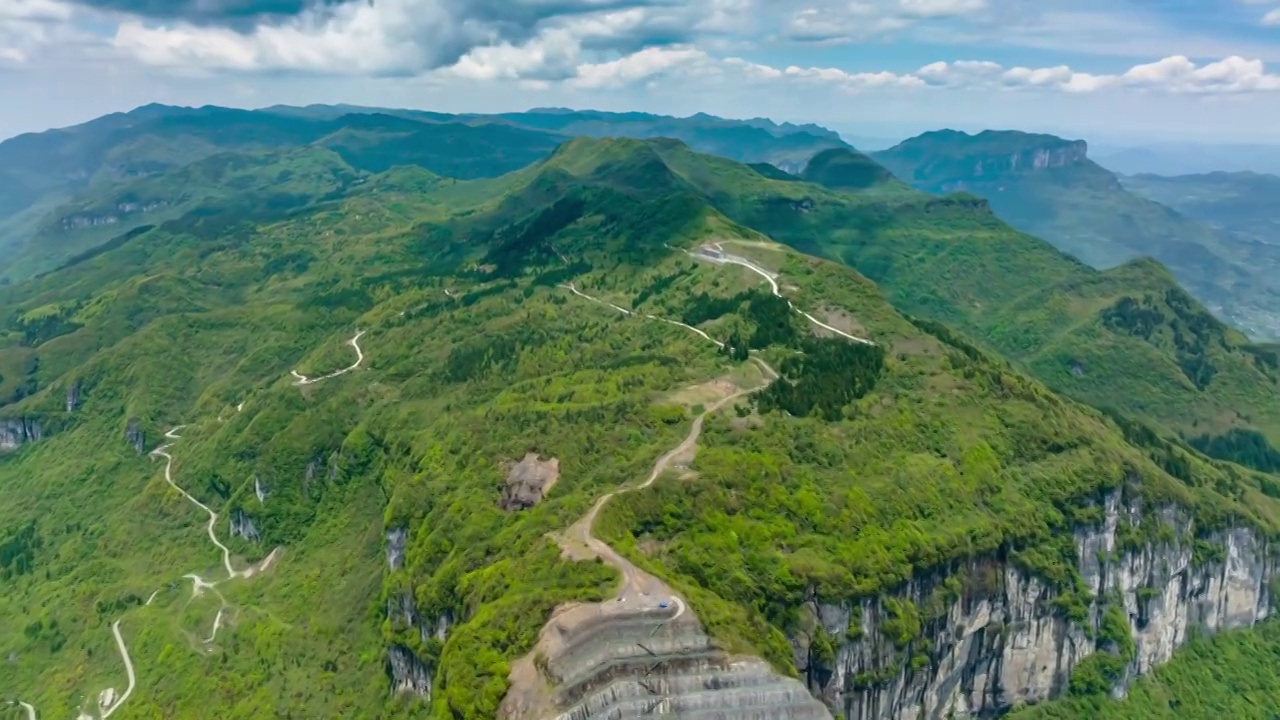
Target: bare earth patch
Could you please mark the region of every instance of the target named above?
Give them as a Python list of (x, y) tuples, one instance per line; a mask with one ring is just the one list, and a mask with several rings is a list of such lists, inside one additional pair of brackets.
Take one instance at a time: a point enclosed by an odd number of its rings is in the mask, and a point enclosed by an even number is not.
[(831, 326), (843, 332), (860, 337), (865, 337), (867, 329), (845, 310), (841, 308), (824, 304), (818, 307), (815, 315)]
[(559, 462), (556, 457), (543, 461), (537, 453), (531, 452), (512, 467), (508, 475), (500, 504), (503, 509), (509, 511), (528, 509), (539, 503), (553, 487), (559, 477)]
[(739, 390), (738, 386), (731, 380), (727, 378), (719, 378), (707, 382), (689, 386), (676, 391), (664, 397), (664, 401), (691, 407), (698, 405), (708, 405), (731, 395)]

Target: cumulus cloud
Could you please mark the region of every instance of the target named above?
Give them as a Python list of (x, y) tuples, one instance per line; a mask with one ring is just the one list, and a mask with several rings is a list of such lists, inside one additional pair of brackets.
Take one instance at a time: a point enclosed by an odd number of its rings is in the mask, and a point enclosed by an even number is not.
[(795, 41), (821, 43), (860, 41), (909, 27), (918, 22), (978, 14), (988, 8), (987, 0), (854, 0), (828, 3), (803, 7), (792, 15), (784, 32), (786, 38)]
[(898, 6), (902, 13), (910, 16), (930, 18), (939, 17), (949, 17), (974, 13), (986, 9), (987, 5), (986, 0), (898, 0)]
[(299, 14), (309, 7), (319, 4), (331, 4), (340, 0), (77, 0), (82, 6), (111, 13), (118, 13), (132, 16), (172, 20), (182, 20), (199, 24), (216, 23), (248, 23), (270, 17), (285, 17)]
[(705, 53), (693, 47), (651, 47), (612, 61), (583, 64), (578, 67), (576, 75), (570, 82), (575, 87), (588, 89), (620, 87), (655, 78), (677, 69), (688, 71), (707, 70), (712, 59)]
[(1006, 68), (993, 62), (979, 61), (938, 62), (920, 68), (915, 74), (931, 86), (968, 87), (976, 86), (1056, 90), (1079, 93), (1115, 89), (1194, 93), (1235, 93), (1280, 90), (1280, 75), (1269, 73), (1261, 61), (1232, 56), (1216, 62), (1198, 65), (1184, 56), (1172, 56), (1150, 63), (1136, 65), (1118, 74), (1096, 74), (1076, 71), (1065, 65), (1038, 68), (1018, 67)]
[(67, 3), (56, 0), (0, 0), (0, 22), (11, 21), (42, 21), (65, 20), (71, 17), (72, 7)]
[(80, 40), (78, 34), (74, 32), (70, 21), (74, 14), (74, 6), (59, 0), (0, 0), (0, 66), (14, 66), (26, 64), (45, 47), (59, 42), (70, 43)]
[[(346, 0), (335, 3), (309, 5), (289, 17), (260, 19), (247, 28), (228, 24), (203, 25), (186, 18), (163, 24), (134, 16), (120, 23), (112, 42), (118, 49), (152, 66), (214, 70), (278, 70), (357, 74), (413, 74), (453, 65), (475, 49), (490, 57), (472, 57), (467, 63), (508, 60), (516, 63), (518, 50), (564, 55), (583, 49), (605, 49), (626, 54), (649, 46), (687, 43), (703, 20), (712, 26), (727, 27), (732, 9), (749, 7), (752, 0), (701, 0), (691, 3), (673, 3), (666, 0), (376, 0)], [(289, 4), (282, 0), (262, 3), (239, 2), (245, 11)], [(549, 47), (545, 38), (570, 41), (570, 51)], [(124, 5), (126, 0), (105, 0)]]

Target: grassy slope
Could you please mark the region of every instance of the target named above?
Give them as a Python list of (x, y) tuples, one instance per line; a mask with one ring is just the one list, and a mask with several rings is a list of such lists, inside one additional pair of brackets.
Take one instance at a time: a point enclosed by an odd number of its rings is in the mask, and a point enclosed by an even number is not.
[[(1220, 432), (1231, 427), (1254, 427), (1280, 444), (1280, 368), (1271, 366), (1273, 349), (1250, 344), (1243, 336), (1217, 322), (1182, 292), (1168, 272), (1155, 263), (1141, 260), (1106, 272), (1095, 271), (1039, 240), (1012, 230), (991, 213), (983, 200), (962, 194), (936, 198), (888, 184), (862, 193), (843, 193), (804, 183), (774, 180), (729, 161), (702, 157), (672, 145), (666, 156), (728, 216), (803, 251), (843, 261), (876, 282), (897, 307), (962, 328), (1031, 370), (1042, 382), (1098, 407), (1113, 408), (1187, 435)], [(1149, 294), (1163, 317), (1160, 331), (1143, 336), (1127, 326), (1104, 322), (1104, 311), (1128, 296), (1143, 302)], [(1198, 387), (1194, 379), (1197, 357), (1213, 369), (1205, 388)], [(1180, 332), (1187, 349), (1179, 351), (1175, 334)], [(1170, 309), (1170, 297), (1180, 310)]]
[[(634, 479), (686, 432), (690, 411), (671, 402), (671, 392), (733, 373), (738, 364), (692, 333), (581, 301), (554, 285), (567, 280), (615, 302), (676, 318), (762, 284), (754, 273), (703, 265), (665, 246), (742, 237), (741, 251), (780, 269), (798, 304), (871, 337), (888, 349), (883, 372), (858, 379), (848, 365), (786, 370), (805, 392), (869, 379), (861, 397), (826, 422), (802, 412), (754, 414), (747, 433), (728, 416), (710, 423), (692, 484), (669, 480), (609, 507), (604, 527), (628, 552), (683, 587), (718, 637), (790, 667), (785, 639), (800, 592), (812, 585), (832, 599), (887, 591), (914, 571), (1006, 545), (1036, 546), (1090, 513), (1082, 508), (1098, 491), (1136, 473), (1147, 496), (1185, 502), (1211, 525), (1242, 518), (1274, 530), (1280, 513), (1253, 476), (1205, 462), (1179, 448), (1134, 447), (1100, 414), (1068, 401), (939, 328), (911, 324), (885, 302), (874, 285), (845, 268), (787, 251), (711, 209), (696, 188), (718, 178), (744, 182), (724, 203), (766, 201), (775, 192), (822, 193), (816, 186), (771, 180), (669, 143), (574, 141), (540, 165), (495, 181), (460, 183), (405, 168), (374, 178), (337, 200), (296, 214), (187, 216), (44, 278), (7, 289), (2, 300), (19, 318), (52, 306), (61, 322), (11, 324), (0, 357), (40, 356), (36, 393), (3, 409), (6, 416), (42, 417), (59, 432), (0, 460), (0, 539), (15, 539), (34, 521), (30, 571), (5, 579), (0, 652), (17, 654), (3, 687), (54, 715), (69, 715), (79, 696), (124, 683), (108, 625), (119, 618), (139, 672), (139, 689), (116, 717), (204, 717), (212, 703), (222, 716), (490, 718), (505, 687), (506, 663), (526, 651), (551, 609), (565, 599), (601, 597), (614, 580), (597, 566), (563, 562), (544, 534), (567, 525), (603, 490)], [(176, 480), (222, 513), (243, 509), (263, 534), (261, 545), (231, 540), (238, 567), (280, 544), (285, 551), (273, 571), (224, 586), (233, 613), (210, 651), (201, 644), (217, 609), (208, 596), (191, 602), (183, 572), (215, 573), (219, 559), (202, 532), (202, 516), (163, 483), (159, 464), (134, 455), (121, 436), (128, 417), (140, 417), (152, 447), (165, 427), (190, 423), (174, 448)], [(828, 346), (809, 346), (799, 317), (750, 295), (702, 323), (724, 337), (769, 329), (768, 354), (785, 369), (789, 347), (819, 358)], [(532, 450), (561, 458), (562, 477), (548, 501), (519, 515), (497, 510), (505, 464)], [(431, 707), (388, 696), (382, 655), (388, 642), (405, 643), (436, 669)], [(407, 590), (425, 622), (447, 614), (459, 620), (444, 643), (422, 638), (385, 609)], [(367, 367), (300, 391), (287, 377), (290, 369), (313, 375), (350, 363), (346, 340), (356, 326), (366, 330)], [(405, 568), (386, 573), (380, 536), (387, 527), (408, 527)], [(1186, 484), (1158, 469), (1160, 453), (1175, 453), (1194, 473)], [(84, 405), (68, 418), (59, 408), (70, 383), (80, 381)], [(1064, 567), (1038, 564), (1033, 568), (1063, 581)], [(255, 476), (271, 493), (261, 505), (252, 492)], [(645, 556), (628, 537), (653, 539)], [(137, 607), (156, 588), (156, 604)]]

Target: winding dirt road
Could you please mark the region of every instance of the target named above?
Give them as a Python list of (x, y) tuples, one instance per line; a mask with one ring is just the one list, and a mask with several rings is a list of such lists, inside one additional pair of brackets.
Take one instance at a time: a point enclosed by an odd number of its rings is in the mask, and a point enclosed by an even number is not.
[[(695, 418), (688, 434), (681, 442), (658, 459), (647, 478), (640, 484), (615, 490), (600, 497), (582, 518), (571, 526), (566, 534), (567, 539), (587, 547), (593, 554), (614, 567), (624, 576), (618, 596), (624, 599), (654, 585), (652, 578), (636, 567), (607, 544), (595, 537), (593, 531), (596, 520), (603, 507), (615, 496), (648, 488), (667, 470), (673, 460), (693, 450), (701, 434), (706, 417), (744, 396), (762, 390), (779, 378), (778, 373), (764, 361), (754, 356), (753, 361), (760, 367), (765, 376), (765, 381), (757, 387), (738, 390), (707, 407)], [(572, 284), (559, 286), (587, 300), (610, 307), (628, 316), (638, 314), (580, 291)], [(646, 318), (679, 326), (688, 329), (720, 347), (724, 347), (724, 343), (714, 339), (701, 330), (686, 324), (650, 315), (644, 315)], [(671, 619), (675, 619), (685, 612), (685, 603), (676, 597), (678, 609)]]
[(357, 359), (352, 365), (317, 378), (310, 378), (293, 370), (291, 372), (295, 379), (295, 385), (301, 386), (310, 385), (348, 373), (358, 368), (363, 362), (365, 357), (359, 345), (359, 339), (367, 332), (363, 330), (359, 330), (347, 343), (353, 347), (357, 355)]
[(769, 283), (773, 295), (787, 300), (788, 306), (816, 326), (852, 341), (867, 345), (876, 345), (873, 341), (853, 335), (824, 323), (811, 315), (795, 306), (791, 301), (783, 296), (777, 282), (778, 275), (758, 265), (749, 259), (727, 253), (719, 242), (703, 247), (698, 253), (683, 250), (686, 254), (698, 259), (720, 264), (731, 264), (744, 267), (761, 276)]
[(607, 306), (627, 316), (638, 316), (684, 328), (693, 332), (722, 348), (724, 347), (724, 343), (712, 337), (702, 330), (691, 325), (650, 314), (640, 314), (581, 292), (572, 284), (563, 284), (558, 286), (569, 290), (578, 296), (593, 302)]
[[(594, 536), (594, 525), (603, 507), (615, 496), (648, 488), (667, 470), (673, 460), (693, 450), (701, 434), (705, 419), (727, 405), (746, 395), (762, 390), (778, 378), (778, 374), (766, 363), (758, 358), (753, 358), (765, 374), (765, 381), (756, 387), (741, 389), (705, 408), (703, 412), (695, 418), (689, 432), (681, 442), (658, 459), (647, 478), (640, 484), (615, 490), (600, 497), (586, 514), (570, 528), (567, 534), (571, 540), (586, 546), (595, 555), (618, 570), (623, 575), (623, 582), (617, 594), (621, 599), (641, 593), (653, 584), (648, 576), (610, 546)], [(686, 611), (682, 600), (675, 598), (678, 608), (671, 620), (678, 618)]]
[[(190, 502), (198, 507), (208, 515), (208, 521), (206, 525), (206, 532), (212, 543), (221, 551), (223, 558), (223, 564), (228, 574), (228, 579), (233, 579), (237, 577), (249, 577), (249, 571), (243, 571), (237, 572), (231, 565), (229, 548), (222, 543), (216, 536), (215, 527), (219, 517), (217, 513), (194, 497), (177, 484), (172, 477), (173, 456), (166, 451), (173, 443), (165, 443), (151, 452), (153, 456), (165, 458), (164, 476), (167, 482)], [(166, 433), (164, 437), (173, 441), (181, 438), (176, 433), (186, 426), (177, 426)], [(197, 577), (197, 581), (204, 582)]]
[(121, 656), (125, 665), (128, 683), (126, 690), (107, 708), (102, 709), (101, 720), (106, 720), (120, 708), (133, 692), (136, 686), (136, 677), (129, 653), (120, 630), (120, 621), (118, 618), (111, 627)]

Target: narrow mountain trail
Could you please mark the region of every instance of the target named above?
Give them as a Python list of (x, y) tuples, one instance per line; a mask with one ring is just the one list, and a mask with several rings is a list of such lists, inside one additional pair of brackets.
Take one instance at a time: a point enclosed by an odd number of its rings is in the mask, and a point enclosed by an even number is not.
[[(231, 550), (218, 539), (215, 530), (219, 515), (185, 490), (174, 481), (172, 476), (173, 456), (167, 451), (174, 443), (166, 443), (152, 451), (151, 455), (164, 458), (166, 462), (164, 473), (165, 480), (188, 500), (207, 514), (206, 532), (211, 542), (221, 551), (224, 569), (227, 573), (227, 580), (251, 577), (258, 572), (267, 568), (276, 556), (278, 549), (274, 550), (256, 568), (252, 566), (238, 572), (232, 565), (230, 558)], [(213, 587), (216, 583), (210, 584), (193, 574), (185, 576), (195, 581), (197, 591), (202, 587)], [(176, 433), (186, 426), (177, 426), (166, 433), (165, 437), (170, 440), (178, 440), (182, 438)]]
[[(201, 640), (206, 647), (215, 641), (230, 605), (217, 589), (218, 584), (238, 579), (247, 579), (270, 568), (279, 555), (280, 548), (275, 548), (261, 562), (237, 571), (231, 561), (231, 550), (217, 537), (216, 528), (219, 517), (217, 513), (176, 483), (173, 477), (174, 456), (168, 451), (182, 436), (178, 434), (186, 425), (178, 425), (163, 434), (166, 441), (148, 455), (165, 459), (164, 480), (188, 501), (206, 514), (208, 518), (205, 528), (208, 538), (221, 554), (226, 578), (209, 582), (194, 572), (182, 576), (192, 581), (192, 598), (200, 597), (206, 590), (212, 591), (221, 603), (208, 636)], [(127, 688), (117, 697), (114, 688), (108, 688), (99, 694), (99, 719), (108, 720), (132, 695), (137, 685), (135, 670), (118, 619), (112, 625), (112, 632), (126, 672)], [(350, 366), (317, 378), (309, 378), (294, 371), (295, 385), (310, 385), (345, 374), (361, 366), (366, 359), (358, 341), (367, 331), (360, 330), (348, 342), (356, 352), (356, 361)], [(27, 712), (28, 720), (36, 720), (37, 715), (35, 707), (22, 701), (14, 701)], [(150, 594), (142, 606), (149, 607), (162, 591), (157, 589)], [(243, 411), (246, 402), (242, 401), (235, 406), (238, 413)], [(92, 720), (92, 716), (81, 711), (80, 720)]]
[(113, 634), (119, 651), (125, 665), (128, 683), (126, 690), (107, 707), (102, 709), (101, 720), (106, 720), (120, 708), (131, 696), (136, 686), (136, 677), (133, 665), (126, 645), (120, 630), (120, 621), (118, 618), (112, 625)]
[(37, 720), (35, 708), (31, 705), (21, 700), (13, 700), (7, 704), (11, 706), (16, 705), (20, 707), (25, 711), (28, 720)]
[(681, 322), (659, 317), (651, 314), (640, 314), (594, 297), (581, 292), (572, 284), (563, 284), (558, 286), (569, 290), (578, 296), (596, 303), (608, 306), (625, 315), (632, 316), (639, 316), (687, 329), (722, 348), (726, 344), (713, 338), (699, 328)]
[(773, 295), (787, 300), (788, 306), (816, 326), (852, 341), (867, 345), (876, 345), (873, 341), (847, 333), (817, 319), (807, 312), (800, 309), (790, 300), (784, 297), (777, 282), (778, 275), (760, 266), (749, 259), (727, 253), (720, 242), (701, 247), (698, 253), (682, 250), (688, 255), (697, 259), (711, 262), (722, 265), (731, 264), (744, 267), (761, 276), (769, 283)]
[(291, 373), (295, 379), (295, 385), (302, 386), (311, 385), (319, 382), (337, 377), (352, 371), (360, 367), (363, 362), (365, 357), (359, 344), (359, 339), (367, 332), (363, 330), (359, 330), (347, 343), (353, 347), (357, 355), (356, 362), (347, 367), (316, 378), (310, 378), (297, 372), (296, 370), (292, 370)]
[[(686, 602), (661, 580), (639, 568), (594, 534), (595, 526), (602, 511), (611, 500), (621, 495), (650, 488), (678, 458), (686, 458), (695, 450), (707, 417), (747, 395), (763, 390), (780, 378), (779, 373), (757, 355), (750, 358), (763, 372), (763, 382), (751, 388), (741, 388), (706, 407), (694, 420), (687, 435), (680, 442), (657, 459), (647, 477), (640, 483), (619, 488), (600, 496), (586, 514), (557, 538), (565, 556), (580, 560), (600, 560), (615, 568), (622, 575), (622, 582), (610, 602), (571, 604), (557, 608), (539, 633), (539, 640), (531, 652), (512, 666), (510, 689), (503, 702), (502, 716), (509, 718), (531, 717), (550, 710), (550, 697), (542, 688), (545, 682), (534, 658), (542, 658), (542, 662), (564, 650), (565, 638), (572, 636), (574, 628), (596, 622), (603, 616), (618, 617), (647, 616), (670, 607), (674, 610), (661, 624), (668, 625), (684, 617), (688, 610)], [(582, 299), (609, 307), (626, 316), (637, 316), (682, 327), (722, 348), (726, 346), (700, 329), (684, 323), (630, 310), (587, 294), (571, 283), (559, 285)], [(774, 296), (782, 297), (776, 275), (744, 258), (728, 255), (716, 243), (713, 255), (704, 256), (709, 260), (744, 266), (768, 280)], [(875, 343), (831, 327), (798, 308), (788, 300), (788, 305), (816, 326), (852, 341), (871, 345)], [(685, 622), (699, 622), (694, 618)]]
[[(595, 525), (602, 510), (615, 497), (649, 488), (680, 458), (688, 457), (695, 449), (707, 417), (747, 395), (764, 389), (781, 377), (768, 363), (755, 356), (751, 359), (761, 370), (765, 380), (754, 387), (741, 388), (706, 407), (694, 420), (688, 433), (680, 442), (657, 459), (646, 478), (640, 483), (619, 488), (600, 496), (586, 514), (559, 536), (558, 541), (565, 555), (581, 561), (598, 559), (616, 569), (623, 578), (611, 601), (558, 607), (542, 630), (534, 650), (512, 666), (510, 691), (504, 701), (504, 716), (510, 718), (532, 717), (547, 709), (545, 695), (539, 691), (540, 676), (533, 658), (538, 655), (549, 657), (558, 652), (564, 637), (572, 632), (570, 628), (602, 616), (624, 617), (644, 615), (670, 607), (674, 610), (661, 624), (668, 625), (685, 617), (689, 606), (665, 582), (639, 568), (594, 534)], [(640, 315), (582, 292), (570, 284), (561, 287), (586, 300), (607, 306), (628, 316)], [(725, 346), (701, 330), (682, 323), (646, 314), (641, 317), (686, 328), (721, 348)], [(558, 632), (548, 632), (555, 622)]]
[[(652, 583), (645, 573), (594, 535), (594, 529), (598, 516), (607, 503), (616, 496), (649, 488), (668, 469), (675, 458), (683, 456), (692, 451), (701, 435), (705, 419), (726, 406), (747, 395), (765, 389), (780, 376), (766, 363), (758, 358), (752, 358), (766, 376), (764, 382), (755, 387), (740, 389), (708, 406), (694, 420), (689, 432), (682, 441), (659, 458), (644, 481), (636, 485), (620, 488), (601, 496), (584, 516), (571, 527), (567, 534), (568, 539), (590, 549), (592, 554), (617, 569), (623, 575), (623, 582), (616, 596), (624, 599), (637, 594)], [(679, 609), (672, 619), (684, 613), (684, 605), (681, 601)]]

